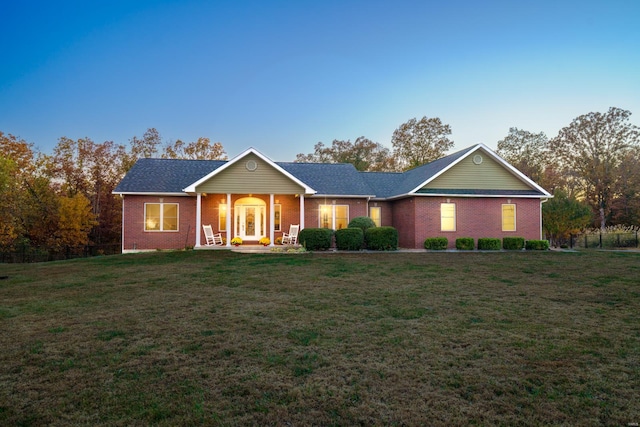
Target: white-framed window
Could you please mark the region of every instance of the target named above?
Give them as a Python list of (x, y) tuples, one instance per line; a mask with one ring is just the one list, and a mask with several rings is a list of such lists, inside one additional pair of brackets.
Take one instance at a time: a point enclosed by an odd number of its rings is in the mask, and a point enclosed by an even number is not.
[(349, 222), (349, 205), (320, 205), (319, 208), (320, 215), (319, 216), (319, 228), (328, 228), (336, 230), (346, 228)]
[(369, 208), (369, 215), (377, 227), (381, 227), (381, 207), (375, 207), (375, 206)]
[(178, 231), (179, 217), (179, 205), (176, 203), (145, 203), (144, 208), (144, 219), (145, 217), (144, 227), (145, 231)]
[(456, 207), (455, 203), (441, 203), (441, 231), (456, 231)]
[(502, 231), (516, 231), (516, 204), (502, 204)]
[(218, 230), (221, 231), (226, 231), (227, 206), (227, 204), (225, 203), (220, 203), (219, 205), (218, 226)]
[(281, 204), (274, 204), (274, 231), (281, 231)]

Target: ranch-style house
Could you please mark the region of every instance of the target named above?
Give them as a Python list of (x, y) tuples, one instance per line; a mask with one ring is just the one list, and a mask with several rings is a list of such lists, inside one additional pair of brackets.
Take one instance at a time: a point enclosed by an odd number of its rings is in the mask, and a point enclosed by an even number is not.
[(483, 144), (477, 144), (429, 163), (404, 172), (359, 172), (350, 164), (275, 162), (252, 147), (228, 161), (140, 158), (113, 191), (123, 197), (122, 232), (122, 252), (204, 246), (203, 225), (211, 225), (215, 233), (221, 233), (228, 247), (232, 238), (238, 236), (247, 244), (257, 244), (260, 238), (269, 237), (272, 245), (293, 224), (299, 224), (301, 229), (308, 227), (322, 227), (336, 230), (347, 226), (353, 217), (370, 216), (378, 226), (394, 226), (398, 231), (400, 248), (422, 248), (425, 238), (445, 236), (452, 248), (457, 237), (496, 237), (515, 236), (539, 240), (542, 235), (542, 203), (552, 196), (546, 191)]

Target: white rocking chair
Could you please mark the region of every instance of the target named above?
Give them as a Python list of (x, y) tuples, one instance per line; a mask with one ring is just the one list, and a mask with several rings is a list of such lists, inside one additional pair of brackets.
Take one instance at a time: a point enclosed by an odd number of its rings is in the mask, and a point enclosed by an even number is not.
[(203, 229), (205, 236), (205, 246), (212, 246), (223, 245), (222, 233), (218, 233), (214, 234), (211, 225), (203, 225)]
[(298, 224), (296, 225), (290, 225), (290, 228), (289, 233), (284, 232), (282, 238), (282, 244), (289, 244), (293, 245), (297, 244), (298, 233), (299, 231), (300, 225)]

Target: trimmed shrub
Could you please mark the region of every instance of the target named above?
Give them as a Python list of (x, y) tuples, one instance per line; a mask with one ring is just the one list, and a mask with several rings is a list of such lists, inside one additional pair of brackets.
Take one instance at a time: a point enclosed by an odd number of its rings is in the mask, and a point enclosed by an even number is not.
[(398, 246), (398, 231), (393, 227), (385, 226), (383, 227), (376, 227), (368, 228), (365, 233), (365, 240), (368, 249), (375, 250), (397, 250)]
[(376, 227), (376, 226), (372, 219), (368, 217), (364, 216), (360, 216), (362, 217), (356, 217), (351, 220), (348, 225), (348, 228), (359, 228), (363, 231), (363, 235), (365, 233), (367, 229), (371, 228)]
[(306, 228), (301, 230), (298, 237), (300, 244), (308, 250), (328, 250), (331, 246), (332, 237), (334, 232), (330, 229), (322, 228)]
[(508, 250), (521, 250), (524, 248), (525, 240), (523, 237), (504, 237), (502, 243), (502, 245), (503, 249)]
[(468, 237), (466, 238), (457, 238), (456, 241), (456, 249), (461, 250), (474, 250), (475, 244), (475, 242), (473, 238)]
[(527, 240), (525, 246), (526, 250), (549, 250), (550, 246), (549, 245), (549, 241), (547, 240)]
[(446, 250), (448, 246), (448, 239), (445, 237), (436, 237), (432, 238), (429, 238), (425, 239), (424, 244), (425, 249), (430, 250)]
[(363, 248), (364, 242), (364, 234), (362, 229), (358, 227), (352, 227), (350, 228), (345, 228), (338, 230), (336, 230), (335, 235), (336, 247), (340, 250), (359, 250)]
[(500, 250), (501, 248), (501, 242), (499, 238), (479, 238), (478, 241), (478, 250)]

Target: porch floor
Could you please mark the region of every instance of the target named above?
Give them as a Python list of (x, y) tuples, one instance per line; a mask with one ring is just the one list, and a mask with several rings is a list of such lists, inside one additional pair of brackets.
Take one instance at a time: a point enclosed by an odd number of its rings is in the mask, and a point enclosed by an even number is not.
[(299, 248), (299, 245), (276, 245), (272, 246), (254, 245), (246, 245), (232, 246), (228, 247), (226, 246), (203, 246), (194, 248), (197, 250), (229, 250), (233, 252), (246, 253), (267, 253), (271, 251), (271, 248), (282, 248), (285, 250), (288, 248)]

